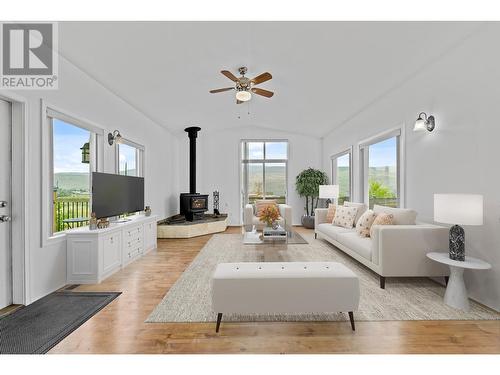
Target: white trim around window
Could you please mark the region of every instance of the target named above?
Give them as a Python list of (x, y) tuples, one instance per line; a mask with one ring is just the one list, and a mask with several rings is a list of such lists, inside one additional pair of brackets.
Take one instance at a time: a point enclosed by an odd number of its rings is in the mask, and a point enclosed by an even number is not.
[(354, 174), (353, 149), (352, 145), (340, 152), (334, 154), (330, 156), (331, 164), (331, 184), (338, 184), (337, 177), (337, 162), (336, 164), (337, 159), (345, 155), (349, 155), (349, 199), (353, 202), (354, 186)]
[(369, 200), (367, 183), (368, 181), (368, 174), (369, 168), (367, 168), (369, 161), (369, 156), (367, 151), (369, 146), (381, 142), (390, 138), (397, 137), (397, 166), (398, 188), (399, 207), (404, 208), (406, 205), (406, 196), (405, 151), (405, 127), (403, 123), (402, 125), (380, 133), (369, 138), (363, 140), (358, 143), (358, 150), (359, 154), (358, 158), (359, 170), (359, 190), (362, 201), (368, 204)]
[(136, 149), (136, 161), (135, 159), (137, 170), (137, 177), (145, 177), (145, 146), (130, 140), (122, 137), (120, 143), (115, 143), (115, 173), (120, 174), (119, 152), (119, 148), (120, 144), (124, 144)]
[(65, 233), (52, 234), (52, 209), (53, 159), (52, 118), (56, 118), (63, 121), (87, 130), (92, 133), (91, 140), (91, 160), (90, 171), (102, 171), (104, 164), (103, 156), (104, 154), (104, 128), (92, 122), (81, 117), (59, 109), (49, 104), (42, 99), (41, 104), (42, 147), (41, 164), (42, 177), (41, 222), (41, 246), (44, 247), (54, 243), (65, 241)]
[[(286, 181), (285, 188), (285, 202), (288, 203), (289, 175), (290, 145), (289, 140), (281, 138), (275, 139), (270, 138), (268, 139), (241, 139), (239, 143), (239, 157), (240, 165), (239, 170), (240, 192), (240, 203), (241, 213), (240, 217), (242, 217), (243, 209), (247, 201), (247, 193), (246, 188), (248, 184), (248, 181), (244, 181), (247, 176), (243, 171), (242, 166), (252, 162), (253, 163), (261, 163), (264, 165), (266, 163), (285, 163), (285, 177)], [(287, 148), (286, 159), (266, 159), (266, 150), (265, 143), (281, 143), (279, 142), (287, 143)], [(264, 143), (263, 150), (263, 159), (245, 159), (244, 154), (246, 145), (252, 142), (260, 142)], [(265, 169), (263, 165), (263, 180), (265, 186)]]

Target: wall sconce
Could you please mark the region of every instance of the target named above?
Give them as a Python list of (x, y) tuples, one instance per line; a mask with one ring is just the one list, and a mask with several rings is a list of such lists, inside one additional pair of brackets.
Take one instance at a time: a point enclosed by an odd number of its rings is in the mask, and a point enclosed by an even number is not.
[(433, 115), (427, 116), (426, 112), (421, 112), (418, 116), (417, 120), (415, 122), (413, 130), (416, 131), (423, 131), (427, 130), (427, 131), (431, 132), (434, 130), (435, 126), (435, 119)]
[(121, 143), (122, 137), (119, 131), (118, 130), (114, 130), (113, 133), (108, 133), (108, 144), (112, 146), (114, 142), (119, 143)]

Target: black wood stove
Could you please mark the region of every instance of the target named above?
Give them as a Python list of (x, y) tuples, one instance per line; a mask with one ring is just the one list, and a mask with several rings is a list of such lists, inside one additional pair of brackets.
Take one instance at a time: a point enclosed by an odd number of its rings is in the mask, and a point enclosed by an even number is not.
[(185, 216), (187, 221), (204, 220), (204, 212), (208, 210), (208, 195), (200, 194), (196, 192), (196, 145), (197, 133), (202, 129), (198, 127), (189, 127), (184, 129), (188, 134), (190, 145), (190, 153), (189, 164), (190, 172), (189, 176), (190, 188), (190, 193), (180, 193), (180, 214)]

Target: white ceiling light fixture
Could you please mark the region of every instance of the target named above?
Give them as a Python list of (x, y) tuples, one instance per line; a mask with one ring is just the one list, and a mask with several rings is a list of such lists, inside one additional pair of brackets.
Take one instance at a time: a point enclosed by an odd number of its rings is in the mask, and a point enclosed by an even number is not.
[(248, 91), (242, 90), (236, 92), (236, 99), (240, 101), (245, 102), (250, 100), (252, 96), (250, 92)]

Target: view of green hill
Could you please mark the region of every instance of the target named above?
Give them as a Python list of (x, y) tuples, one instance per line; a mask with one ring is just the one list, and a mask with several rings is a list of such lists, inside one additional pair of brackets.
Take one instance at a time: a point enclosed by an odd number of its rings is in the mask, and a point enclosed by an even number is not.
[[(397, 192), (397, 183), (396, 178), (397, 174), (396, 167), (392, 166), (387, 166), (383, 167), (371, 167), (369, 170), (369, 181), (376, 181), (385, 186), (391, 191), (396, 194)], [(339, 184), (342, 193), (343, 188), (347, 189), (349, 182), (349, 171), (348, 167), (339, 167), (338, 169), (339, 177)]]
[(54, 176), (54, 187), (56, 187), (60, 190), (73, 191), (89, 191), (89, 173), (65, 172), (61, 173), (56, 173)]
[[(286, 170), (285, 166), (276, 166), (268, 165), (265, 172), (266, 176), (266, 194), (284, 197), (286, 192)], [(262, 165), (251, 165), (249, 167), (249, 174), (248, 179), (250, 192), (259, 195), (263, 193), (262, 178)]]

